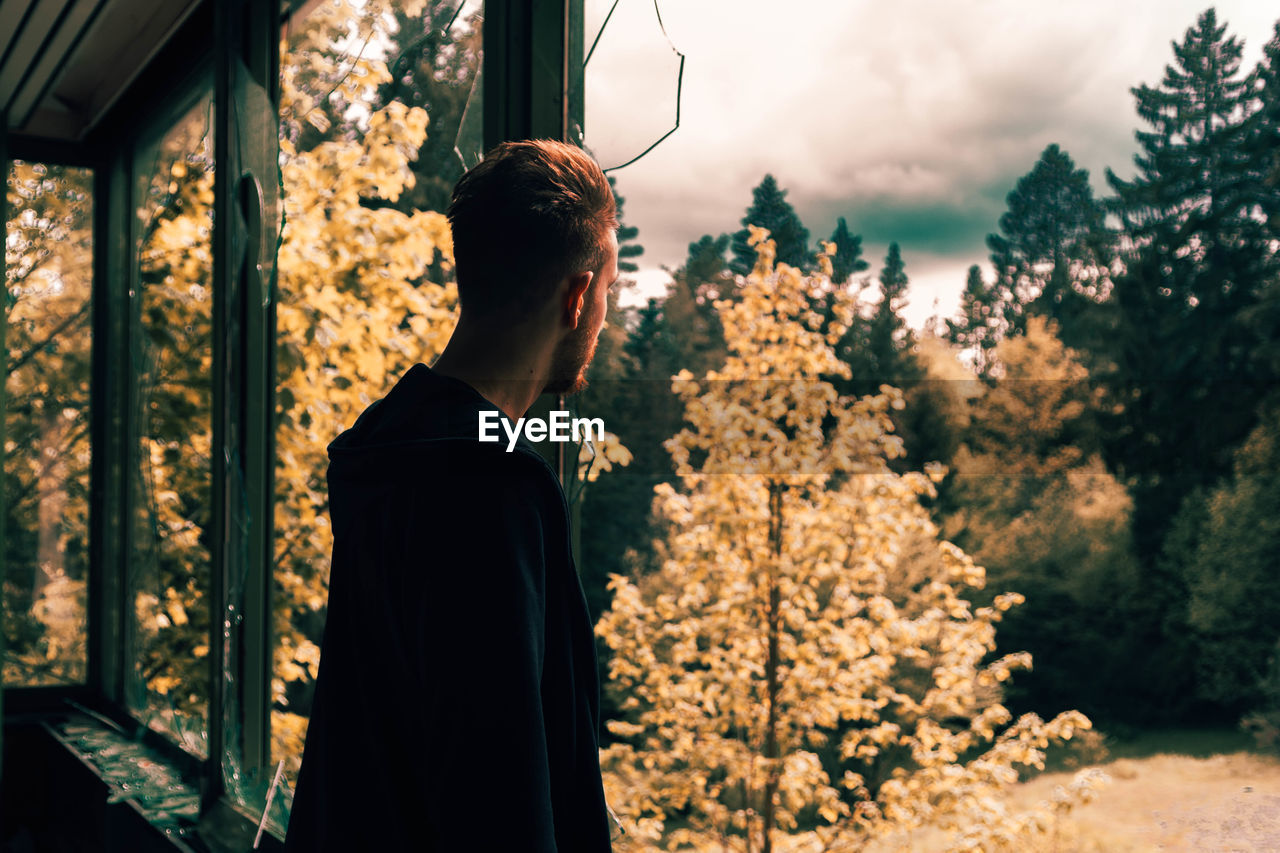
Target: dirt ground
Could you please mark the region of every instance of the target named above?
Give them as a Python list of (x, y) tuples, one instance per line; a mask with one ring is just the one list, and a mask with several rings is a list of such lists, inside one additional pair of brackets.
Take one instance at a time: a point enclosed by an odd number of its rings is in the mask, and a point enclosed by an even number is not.
[[(1199, 758), (1177, 755), (1157, 755), (1140, 759), (1122, 759), (1099, 765), (1113, 780), (1095, 799), (1064, 819), (1057, 837), (1040, 849), (1060, 851), (1118, 851), (1280, 851), (1280, 760), (1246, 753)], [(1029, 806), (1048, 798), (1056, 786), (1071, 782), (1072, 772), (1044, 775), (1018, 786), (1013, 795), (1016, 801)]]

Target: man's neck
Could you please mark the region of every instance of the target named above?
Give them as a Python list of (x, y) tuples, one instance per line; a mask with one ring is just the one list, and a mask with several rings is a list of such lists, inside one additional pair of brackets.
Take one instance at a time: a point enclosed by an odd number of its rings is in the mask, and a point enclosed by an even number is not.
[(522, 418), (547, 384), (553, 347), (552, 342), (541, 342), (526, 334), (526, 330), (509, 328), (500, 333), (479, 330), (460, 322), (444, 350), (431, 366), (432, 371), (465, 382), (497, 407), (512, 421)]

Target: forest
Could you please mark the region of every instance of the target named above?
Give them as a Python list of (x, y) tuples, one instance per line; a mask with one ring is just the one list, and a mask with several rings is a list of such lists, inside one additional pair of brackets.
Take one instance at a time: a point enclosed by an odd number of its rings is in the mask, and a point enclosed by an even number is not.
[[(969, 269), (958, 314), (911, 329), (902, 317), (912, 283), (898, 243), (881, 260), (864, 258), (856, 221), (816, 240), (771, 174), (743, 190), (744, 214), (721, 233), (693, 236), (666, 296), (624, 308), (615, 290), (586, 391), (569, 401), (577, 416), (602, 418), (611, 431), (598, 448), (583, 447), (569, 492), (578, 519), (576, 563), (596, 626), (606, 722), (601, 756), (609, 799), (638, 849), (842, 850), (927, 827), (945, 829), (955, 849), (1017, 849), (1061, 812), (1106, 792), (1099, 774), (1084, 770), (1054, 801), (1015, 811), (1001, 795), (1053, 759), (1158, 727), (1244, 728), (1264, 751), (1280, 744), (1280, 73), (1280, 20), (1256, 67), (1243, 67), (1241, 42), (1209, 8), (1175, 42), (1162, 78), (1133, 87), (1136, 172), (1126, 179), (1108, 169), (1103, 196), (1060, 144), (1049, 144), (1012, 188), (986, 242), (990, 263)], [(447, 341), (457, 309), (446, 208), (478, 95), (482, 21), (445, 2), (343, 2), (320, 5), (286, 34), (279, 135), (284, 227), (276, 261), (278, 334), (272, 748), (293, 779), (302, 750), (327, 601), (326, 445), (415, 362), (430, 363)], [(131, 711), (199, 755), (209, 722), (207, 521), (209, 495), (211, 138), (205, 101), (147, 151), (136, 261), (142, 288), (133, 363), (141, 416), (130, 497)], [(84, 169), (14, 160), (7, 177), (3, 672), (5, 686), (77, 683), (85, 678), (90, 446), (92, 174)], [(637, 271), (644, 235), (626, 223), (623, 170), (616, 182), (623, 273)]]

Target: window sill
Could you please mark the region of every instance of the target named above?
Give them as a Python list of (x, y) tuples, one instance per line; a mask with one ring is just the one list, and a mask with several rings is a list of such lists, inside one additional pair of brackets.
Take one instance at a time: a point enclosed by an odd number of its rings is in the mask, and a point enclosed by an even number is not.
[[(194, 788), (181, 782), (175, 769), (139, 744), (115, 733), (88, 715), (73, 713), (7, 718), (4, 735), (3, 789), (0, 803), (6, 843), (25, 836), (39, 849), (84, 849), (116, 853), (250, 853), (257, 830), (256, 822), (223, 799), (197, 819), (199, 796)], [(281, 853), (284, 844), (265, 832), (257, 849), (269, 853)]]

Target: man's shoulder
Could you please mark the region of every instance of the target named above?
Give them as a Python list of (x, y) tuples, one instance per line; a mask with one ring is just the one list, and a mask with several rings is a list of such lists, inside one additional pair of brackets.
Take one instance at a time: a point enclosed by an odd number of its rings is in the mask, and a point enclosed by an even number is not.
[(423, 364), (416, 364), (407, 371), (383, 398), (369, 405), (352, 426), (341, 434), (330, 446), (330, 453), (346, 454), (387, 445), (399, 445), (422, 440), (475, 437), (480, 413), (494, 407), (477, 392), (461, 381), (435, 373)]
[(434, 373), (422, 364), (410, 369), (384, 398), (371, 405), (350, 428), (329, 446), (331, 498), (336, 490), (353, 495), (390, 488), (403, 492), (442, 491), (461, 500), (479, 495), (490, 501), (538, 499), (539, 503), (554, 504), (564, 500), (559, 482), (550, 464), (523, 439), (508, 450), (508, 442), (480, 442), (479, 424), (482, 413), (499, 410), (462, 381)]

